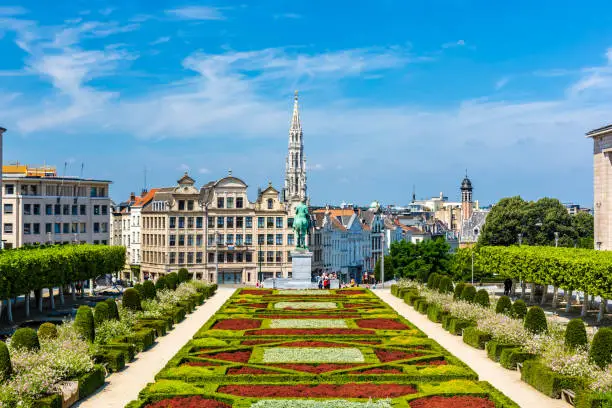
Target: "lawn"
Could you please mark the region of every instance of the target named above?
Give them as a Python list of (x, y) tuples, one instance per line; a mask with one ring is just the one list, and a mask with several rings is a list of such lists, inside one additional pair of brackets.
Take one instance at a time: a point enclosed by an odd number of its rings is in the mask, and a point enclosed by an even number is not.
[(303, 291), (241, 289), (237, 291), (156, 376), (156, 382), (148, 385), (139, 395), (139, 399), (129, 404), (130, 408), (228, 407), (243, 408), (275, 407), (334, 408), (385, 408), (389, 407), (422, 408), (469, 407), (473, 408), (518, 407), (514, 403), (486, 382), (478, 381), (476, 373), (424, 334), (369, 291), (357, 288), (349, 290)]

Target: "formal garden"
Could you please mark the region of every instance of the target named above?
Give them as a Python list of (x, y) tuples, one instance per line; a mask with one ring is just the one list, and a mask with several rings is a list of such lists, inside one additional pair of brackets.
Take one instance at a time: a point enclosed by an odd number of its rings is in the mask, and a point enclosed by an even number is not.
[[(20, 328), (5, 342), (0, 342), (0, 407), (60, 407), (69, 405), (92, 394), (104, 384), (106, 376), (122, 369), (139, 353), (152, 347), (157, 337), (164, 335), (215, 292), (217, 286), (191, 280), (187, 269), (158, 280), (155, 284), (149, 281), (126, 290), (118, 300), (110, 298), (96, 303), (95, 307), (83, 306), (79, 308), (73, 321), (67, 320), (61, 324), (43, 323), (37, 331), (30, 328)], [(0, 258), (3, 277), (0, 287), (4, 294), (21, 294), (58, 285), (67, 285), (97, 276), (101, 273), (112, 272), (124, 265), (116, 253), (124, 253), (113, 247), (91, 246), (74, 246), (41, 250), (19, 251), (24, 256), (15, 256), (10, 252)], [(22, 275), (40, 279), (32, 282), (20, 278), (20, 267)], [(49, 276), (51, 270), (56, 272)]]
[(486, 382), (478, 381), (477, 374), (461, 361), (453, 356), (368, 290), (360, 288), (334, 290), (299, 290), (239, 289), (199, 331), (180, 350), (156, 376), (156, 380), (140, 392), (139, 399), (128, 404), (129, 408), (206, 407), (303, 408), (317, 407), (328, 408), (443, 407), (518, 407), (513, 402)]
[[(523, 299), (513, 301), (507, 296), (493, 297), (484, 289), (478, 290), (470, 284), (460, 283), (454, 284), (448, 275), (431, 274), (426, 283), (405, 279), (392, 287), (392, 293), (454, 335), (461, 335), (466, 344), (479, 349), (486, 349), (488, 357), (509, 370), (520, 370), (522, 380), (553, 399), (563, 397), (569, 402), (580, 408), (612, 407), (612, 328), (601, 328), (594, 334), (588, 333), (582, 320), (578, 318), (564, 324), (537, 305), (529, 307)], [(551, 283), (588, 290), (609, 297), (609, 288), (598, 286), (605, 283), (605, 279), (594, 281), (601, 267), (598, 263), (567, 256), (565, 250), (552, 261), (556, 252), (545, 249), (531, 249), (527, 252), (520, 249), (497, 247), (486, 249), (482, 255), (508, 276), (521, 273), (532, 282)], [(582, 268), (574, 270), (576, 276), (564, 276), (561, 269), (568, 264), (582, 264)], [(547, 275), (539, 273), (541, 262), (548, 266), (550, 271), (558, 272)], [(540, 257), (535, 264), (529, 253), (536, 253)]]

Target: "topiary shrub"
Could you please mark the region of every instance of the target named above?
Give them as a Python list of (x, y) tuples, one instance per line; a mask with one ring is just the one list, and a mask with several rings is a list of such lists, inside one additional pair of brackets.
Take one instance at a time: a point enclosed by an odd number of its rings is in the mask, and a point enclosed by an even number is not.
[(39, 341), (38, 336), (35, 330), (31, 328), (18, 328), (14, 333), (11, 338), (10, 343), (11, 347), (15, 349), (24, 349), (32, 351), (40, 349), (40, 345)]
[(180, 283), (187, 282), (189, 279), (190, 281), (191, 276), (189, 272), (186, 268), (180, 268), (178, 271), (178, 282)]
[(461, 282), (457, 284), (454, 289), (454, 293), (453, 298), (456, 300), (460, 299), (461, 295), (462, 292), (466, 285), (462, 282)]
[(471, 285), (466, 285), (461, 293), (460, 299), (472, 303), (476, 294), (476, 288)]
[(118, 320), (120, 319), (117, 304), (115, 300), (111, 298), (109, 298), (104, 301), (108, 304), (109, 308), (109, 318), (112, 319)]
[(44, 322), (39, 328), (37, 333), (40, 340), (41, 339), (52, 339), (57, 338), (58, 334), (58, 332), (55, 324), (48, 322)]
[(584, 346), (588, 344), (587, 334), (584, 322), (579, 318), (570, 320), (566, 328), (565, 335), (565, 345), (569, 350), (573, 350), (580, 346)]
[(474, 297), (474, 303), (480, 305), (484, 307), (489, 307), (490, 303), (489, 296), (488, 292), (484, 289), (482, 289), (478, 291)]
[(156, 290), (161, 290), (168, 289), (168, 285), (166, 277), (162, 276), (160, 276), (155, 283)]
[(424, 283), (428, 281), (429, 271), (427, 268), (422, 268), (418, 269), (416, 274), (417, 280), (418, 281), (422, 283)]
[(123, 299), (122, 301), (123, 307), (136, 311), (142, 310), (141, 297), (138, 291), (132, 288), (128, 288), (123, 294)]
[(434, 283), (436, 279), (438, 276), (438, 274), (434, 273), (433, 273), (429, 275), (427, 282), (427, 287), (430, 289), (434, 289)]
[(441, 293), (451, 293), (453, 290), (453, 285), (452, 281), (448, 276), (444, 276), (441, 280), (440, 283), (439, 288), (438, 288)]
[(12, 365), (8, 348), (4, 342), (0, 342), (0, 382), (1, 382), (9, 378), (12, 372)]
[(142, 299), (155, 299), (156, 297), (156, 289), (155, 285), (152, 281), (148, 280), (142, 284), (143, 289), (143, 293), (141, 295)]
[(527, 330), (535, 334), (543, 333), (547, 331), (547, 322), (546, 317), (544, 311), (541, 307), (537, 306), (532, 306), (529, 310), (525, 319), (524, 326)]
[(498, 300), (496, 304), (496, 310), (495, 308), (496, 313), (498, 313), (510, 316), (512, 313), (512, 303), (509, 297), (507, 296), (501, 296)]
[(436, 274), (434, 278), (433, 283), (432, 289), (434, 289), (439, 290), (441, 279), (444, 277), (441, 275)]
[(612, 362), (612, 328), (602, 328), (598, 330), (593, 339), (589, 353), (589, 360), (603, 369)]
[(521, 319), (521, 320), (525, 318), (527, 314), (527, 306), (525, 302), (521, 299), (517, 299), (512, 306), (512, 317), (516, 318), (517, 319)]
[(110, 309), (108, 303), (104, 302), (100, 302), (98, 303), (97, 303), (94, 309), (94, 322), (96, 327), (100, 325), (105, 321), (110, 319)]
[(142, 284), (138, 283), (134, 285), (134, 289), (138, 291), (138, 292), (141, 296), (141, 298), (144, 298), (145, 294), (144, 292), (144, 288)]
[(166, 275), (166, 280), (168, 288), (168, 289), (175, 290), (178, 284), (179, 280), (177, 272), (173, 272)]
[(95, 332), (94, 317), (91, 308), (87, 306), (80, 306), (77, 312), (74, 323), (74, 327), (78, 334), (84, 339), (89, 342), (93, 342), (95, 338)]

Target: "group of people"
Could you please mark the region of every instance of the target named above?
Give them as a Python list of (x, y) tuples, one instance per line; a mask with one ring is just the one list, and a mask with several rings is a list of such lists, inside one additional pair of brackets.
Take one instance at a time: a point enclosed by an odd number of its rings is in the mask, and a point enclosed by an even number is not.
[(329, 274), (325, 273), (323, 273), (320, 277), (319, 275), (318, 284), (319, 289), (329, 289), (331, 284), (331, 280), (333, 279), (337, 279), (337, 276), (335, 272)]

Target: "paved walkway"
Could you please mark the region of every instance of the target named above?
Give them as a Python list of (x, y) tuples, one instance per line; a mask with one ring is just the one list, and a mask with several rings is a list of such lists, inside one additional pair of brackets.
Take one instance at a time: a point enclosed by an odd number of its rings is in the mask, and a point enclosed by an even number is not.
[(147, 351), (138, 354), (135, 359), (121, 371), (113, 374), (107, 378), (105, 386), (87, 399), (74, 406), (81, 408), (101, 408), (105, 407), (114, 408), (123, 407), (131, 401), (137, 399), (139, 392), (149, 383), (154, 381), (154, 377), (176, 353), (226, 301), (236, 289), (220, 287), (215, 295), (197, 308), (194, 313), (187, 315), (186, 319), (177, 325), (167, 335), (157, 339), (157, 344)]
[(392, 295), (388, 289), (380, 289), (373, 292), (387, 303), (401, 315), (413, 323), (426, 334), (447, 350), (470, 366), (478, 375), (480, 380), (487, 381), (524, 408), (558, 408), (566, 408), (572, 406), (560, 400), (551, 399), (520, 380), (519, 372), (505, 369), (499, 364), (489, 359), (485, 351), (474, 348), (464, 343), (461, 336), (454, 336), (444, 330), (440, 324), (432, 322), (426, 316), (419, 313), (400, 299)]

